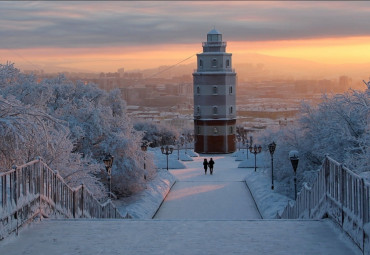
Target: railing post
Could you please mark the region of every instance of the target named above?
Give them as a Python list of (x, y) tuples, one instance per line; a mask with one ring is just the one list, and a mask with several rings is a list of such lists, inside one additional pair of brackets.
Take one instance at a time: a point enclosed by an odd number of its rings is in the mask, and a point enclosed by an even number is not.
[(16, 235), (18, 236), (19, 223), (18, 218), (18, 202), (19, 188), (19, 180), (17, 175), (18, 173), (17, 168), (15, 165), (11, 167), (14, 169), (14, 178), (13, 183), (14, 193), (13, 191), (15, 206), (15, 210), (14, 217), (16, 220)]
[(82, 214), (81, 218), (85, 217), (84, 216), (84, 185), (82, 182), (81, 187), (81, 214)]
[(364, 254), (365, 252), (365, 240), (366, 236), (364, 228), (365, 224), (365, 215), (366, 209), (365, 204), (367, 207), (365, 199), (365, 187), (364, 178), (361, 178), (361, 188), (362, 192), (361, 196), (362, 196), (361, 202), (362, 206), (362, 240), (362, 250)]
[(325, 190), (326, 204), (328, 199), (327, 197), (328, 195), (328, 189), (330, 189), (330, 184), (329, 180), (330, 172), (330, 162), (328, 156), (329, 155), (325, 155), (324, 170), (325, 174), (324, 178), (325, 176)]
[(308, 217), (310, 220), (311, 216), (311, 205), (312, 207), (311, 202), (311, 190), (308, 190)]
[(43, 171), (41, 161), (41, 157), (38, 157), (39, 171), (39, 208), (40, 222), (42, 219), (42, 198), (44, 186), (43, 183)]
[(2, 184), (2, 206), (4, 209), (7, 203), (7, 197), (6, 190), (7, 192), (6, 185), (7, 185), (6, 178), (7, 175), (4, 174), (1, 178)]
[(73, 206), (72, 210), (73, 214), (73, 218), (76, 218), (76, 202), (77, 198), (76, 200), (77, 189), (74, 189), (73, 194), (73, 202), (72, 206)]
[(341, 176), (340, 174), (341, 179), (340, 181), (341, 185), (341, 189), (340, 190), (341, 194), (340, 195), (341, 211), (341, 225), (343, 229), (344, 219), (344, 194), (345, 186), (344, 179), (345, 181), (344, 175), (345, 177), (345, 171), (342, 166), (342, 164), (340, 164), (340, 167), (339, 165)]

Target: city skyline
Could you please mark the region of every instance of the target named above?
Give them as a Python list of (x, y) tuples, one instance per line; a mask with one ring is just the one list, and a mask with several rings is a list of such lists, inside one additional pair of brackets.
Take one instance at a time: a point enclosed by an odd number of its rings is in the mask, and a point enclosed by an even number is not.
[(67, 68), (86, 71), (113, 71), (123, 67), (127, 70), (151, 68), (163, 65), (172, 65), (189, 58), (185, 63), (195, 62), (195, 54), (201, 52), (201, 42), (206, 40), (204, 35), (214, 27), (222, 32), (234, 57), (234, 65), (248, 62), (248, 56), (255, 54), (305, 60), (323, 64), (370, 63), (369, 45), (370, 37), (368, 30), (370, 2), (339, 2), (335, 1), (323, 2), (283, 2), (271, 1), (220, 2), (194, 1), (176, 2), (168, 1), (76, 2), (72, 1), (42, 2), (0, 2), (0, 62), (12, 61), (19, 67), (25, 69)]

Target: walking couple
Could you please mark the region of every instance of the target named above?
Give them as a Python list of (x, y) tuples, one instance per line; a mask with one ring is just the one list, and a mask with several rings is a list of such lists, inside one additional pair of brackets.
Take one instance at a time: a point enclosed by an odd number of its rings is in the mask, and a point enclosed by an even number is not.
[(211, 176), (213, 173), (213, 167), (215, 163), (211, 157), (209, 161), (206, 160), (208, 159), (204, 159), (203, 166), (204, 166), (205, 174), (207, 174), (207, 170), (209, 166)]

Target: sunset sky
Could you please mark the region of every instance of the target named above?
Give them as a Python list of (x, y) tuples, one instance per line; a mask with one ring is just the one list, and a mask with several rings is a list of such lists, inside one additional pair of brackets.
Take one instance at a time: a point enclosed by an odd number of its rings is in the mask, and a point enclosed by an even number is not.
[[(201, 42), (206, 40), (206, 34), (214, 27), (223, 33), (223, 38), (228, 44), (227, 51), (233, 53), (235, 64), (248, 62), (248, 54), (259, 54), (308, 60), (323, 63), (370, 63), (370, 2), (322, 1), (281, 1), (239, 1), (235, 2), (225, 1), (95, 1), (51, 1), (24, 1), (18, 2), (0, 1), (0, 63), (13, 62), (21, 69), (58, 69), (71, 68), (79, 70), (101, 72), (112, 72), (123, 67), (127, 70), (149, 68), (164, 65), (171, 65), (202, 51)], [(183, 63), (185, 64), (196, 61), (194, 56)]]

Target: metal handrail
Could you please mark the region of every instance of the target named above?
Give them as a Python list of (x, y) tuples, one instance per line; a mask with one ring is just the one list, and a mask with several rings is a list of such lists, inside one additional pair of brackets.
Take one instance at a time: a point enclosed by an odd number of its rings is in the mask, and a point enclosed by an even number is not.
[(124, 218), (119, 212), (113, 203), (109, 200), (101, 204), (83, 184), (74, 189), (67, 185), (62, 177), (56, 172), (51, 169), (39, 158), (21, 166), (18, 166), (11, 170), (0, 174), (0, 228), (6, 231), (0, 231), (0, 240), (3, 239), (12, 232), (18, 232), (19, 228), (37, 217), (52, 217), (54, 216), (68, 218)]
[[(317, 176), (316, 180), (310, 188), (305, 184), (297, 197), (297, 199), (292, 206), (289, 202), (286, 206), (279, 218), (291, 219), (304, 218), (321, 218), (327, 215), (341, 226), (359, 247), (363, 252), (365, 249), (365, 239), (367, 235), (365, 233), (364, 225), (370, 222), (370, 210), (369, 206), (370, 194), (370, 184), (357, 174), (328, 156), (327, 155)], [(361, 235), (353, 233), (363, 233)]]

